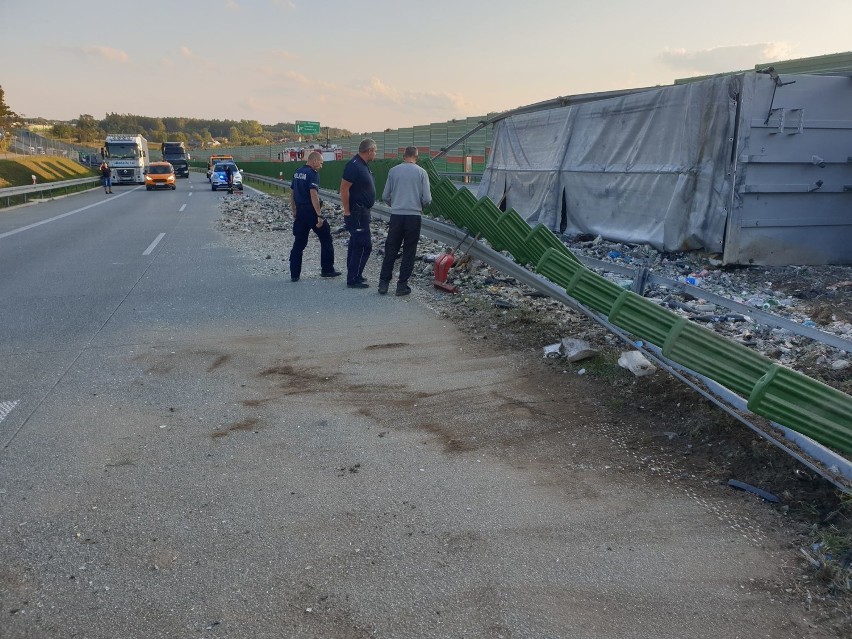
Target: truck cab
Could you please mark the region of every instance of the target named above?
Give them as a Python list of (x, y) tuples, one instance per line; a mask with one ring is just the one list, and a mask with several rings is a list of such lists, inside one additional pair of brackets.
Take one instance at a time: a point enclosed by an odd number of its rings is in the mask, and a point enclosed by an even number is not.
[(189, 177), (189, 161), (191, 158), (187, 152), (183, 142), (163, 142), (161, 148), (162, 156), (162, 160), (171, 164), (174, 169), (175, 175), (179, 177)]

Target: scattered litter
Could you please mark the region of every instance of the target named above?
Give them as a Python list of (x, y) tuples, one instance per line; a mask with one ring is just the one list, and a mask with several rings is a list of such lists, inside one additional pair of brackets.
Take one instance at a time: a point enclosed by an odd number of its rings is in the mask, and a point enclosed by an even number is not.
[(582, 368), (577, 371), (577, 375), (581, 376), (586, 374), (586, 369), (584, 368)]
[(800, 548), (800, 551), (808, 561), (812, 565), (816, 568), (820, 568), (822, 564), (817, 560), (810, 555), (804, 548)]
[(575, 362), (595, 356), (597, 352), (587, 341), (573, 338), (563, 338), (561, 341), (561, 351), (565, 358), (570, 362)]
[(746, 483), (734, 479), (730, 479), (727, 484), (734, 488), (740, 489), (754, 494), (769, 502), (775, 503), (779, 503), (780, 501), (776, 496), (770, 493)]
[(628, 370), (636, 376), (639, 377), (650, 375), (656, 372), (656, 367), (647, 360), (643, 354), (638, 351), (624, 351), (618, 359), (618, 365)]
[(548, 345), (544, 347), (544, 358), (557, 358), (561, 356), (561, 347), (562, 345), (560, 341), (559, 343)]

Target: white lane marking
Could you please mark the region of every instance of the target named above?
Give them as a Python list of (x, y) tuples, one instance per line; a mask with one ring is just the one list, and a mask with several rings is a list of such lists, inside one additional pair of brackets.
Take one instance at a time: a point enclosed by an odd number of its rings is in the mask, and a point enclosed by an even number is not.
[(160, 233), (153, 241), (143, 253), (143, 256), (150, 255), (155, 248), (165, 235), (165, 233)]
[[(0, 234), (0, 239), (46, 224), (80, 212), (82, 212), (94, 207), (102, 205), (117, 198), (109, 198), (66, 213), (47, 219), (10, 231)], [(118, 197), (122, 197), (130, 191), (116, 195)]]
[(188, 195), (188, 197), (191, 197), (193, 194), (193, 192), (189, 192)]
[(14, 409), (18, 403), (18, 399), (14, 401), (0, 401), (0, 422), (2, 422), (8, 415)]
[(188, 204), (184, 204), (180, 207), (179, 212), (183, 212), (185, 209), (187, 205)]

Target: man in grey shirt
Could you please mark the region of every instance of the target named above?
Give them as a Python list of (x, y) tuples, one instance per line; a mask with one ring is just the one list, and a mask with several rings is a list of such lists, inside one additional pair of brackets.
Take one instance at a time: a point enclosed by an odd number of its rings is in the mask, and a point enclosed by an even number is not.
[(396, 291), (397, 296), (409, 295), (411, 290), (407, 282), (413, 270), (420, 233), (422, 209), (431, 203), (431, 194), (428, 176), (425, 170), (417, 165), (418, 151), (415, 146), (407, 146), (404, 152), (403, 162), (389, 171), (382, 197), (383, 201), (391, 206), (391, 214), (380, 274), (378, 292), (386, 295), (393, 273), (395, 259), (402, 246), (402, 256)]

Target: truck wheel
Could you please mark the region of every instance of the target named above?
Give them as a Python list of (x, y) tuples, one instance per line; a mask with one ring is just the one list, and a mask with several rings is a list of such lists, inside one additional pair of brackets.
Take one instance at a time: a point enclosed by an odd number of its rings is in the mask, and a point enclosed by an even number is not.
[(149, 191), (153, 190), (152, 189), (152, 187), (148, 186), (146, 186), (146, 190)]
[(214, 185), (212, 185), (211, 188), (211, 190), (215, 192), (217, 189), (218, 188)]

